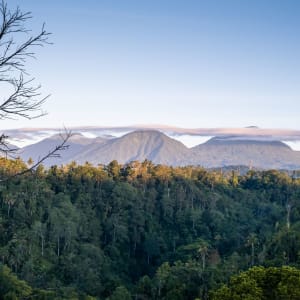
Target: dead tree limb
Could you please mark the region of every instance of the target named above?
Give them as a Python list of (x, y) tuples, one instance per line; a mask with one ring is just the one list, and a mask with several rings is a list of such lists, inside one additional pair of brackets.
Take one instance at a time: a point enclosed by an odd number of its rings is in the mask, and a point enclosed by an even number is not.
[[(50, 33), (46, 31), (44, 24), (38, 33), (34, 34), (28, 27), (28, 22), (32, 17), (30, 12), (22, 12), (19, 7), (12, 10), (8, 8), (6, 1), (0, 0), (0, 120), (20, 118), (32, 119), (43, 116), (46, 113), (42, 110), (42, 106), (49, 95), (43, 96), (40, 90), (41, 86), (34, 83), (35, 79), (28, 74), (26, 64), (29, 59), (35, 58), (35, 48), (50, 44), (49, 39)], [(69, 131), (62, 140), (62, 142), (54, 148), (26, 171), (27, 172), (34, 169), (48, 158), (53, 157), (58, 157), (60, 151), (67, 149), (66, 143), (71, 134)], [(3, 132), (0, 136), (0, 151), (6, 158), (17, 151), (11, 147), (7, 141), (7, 135)]]

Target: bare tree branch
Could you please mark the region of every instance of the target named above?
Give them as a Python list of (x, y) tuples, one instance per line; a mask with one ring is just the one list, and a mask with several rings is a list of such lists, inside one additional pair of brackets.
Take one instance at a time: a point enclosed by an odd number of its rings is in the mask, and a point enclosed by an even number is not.
[(10, 154), (15, 152), (18, 149), (16, 148), (12, 148), (9, 146), (7, 140), (8, 138), (9, 137), (3, 134), (0, 137), (0, 152), (2, 152), (6, 157), (9, 156), (10, 156)]
[[(45, 114), (41, 109), (42, 105), (49, 96), (49, 95), (43, 98), (36, 98), (41, 96), (41, 93), (39, 92), (40, 86), (34, 87), (30, 85), (32, 83), (33, 79), (26, 81), (25, 82), (22, 73), (19, 79), (15, 79), (8, 82), (13, 86), (15, 90), (0, 104), (0, 119), (12, 118), (17, 116), (22, 117), (29, 119), (36, 118), (41, 116)], [(30, 113), (35, 111), (39, 111), (39, 114), (32, 115), (31, 117)]]
[(72, 132), (65, 129), (65, 133), (64, 134), (60, 134), (62, 141), (59, 145), (55, 146), (55, 148), (49, 151), (48, 154), (38, 160), (34, 165), (30, 167), (30, 170), (34, 169), (39, 165), (49, 158), (60, 158), (61, 156), (59, 152), (65, 150), (69, 148), (69, 145), (67, 145), (67, 142), (72, 135)]
[[(8, 95), (4, 96), (4, 99), (0, 99), (0, 118), (4, 119), (8, 118), (21, 117), (30, 119), (39, 117), (45, 114), (40, 108), (48, 96), (42, 98), (40, 91), (41, 86), (33, 84), (34, 78), (24, 79), (28, 75), (25, 68), (25, 64), (28, 58), (33, 58), (36, 56), (33, 50), (36, 46), (40, 47), (50, 43), (48, 40), (50, 33), (48, 33), (43, 25), (41, 30), (37, 35), (28, 36), (30, 30), (26, 29), (25, 22), (32, 17), (30, 12), (23, 13), (18, 7), (13, 11), (8, 10), (6, 3), (2, 0), (0, 4), (0, 66), (0, 83), (5, 84), (7, 88), (13, 91)], [(22, 42), (15, 42), (22, 40)]]
[(0, 180), (2, 183), (12, 179), (13, 178), (29, 173), (33, 172), (34, 170), (46, 160), (50, 158), (60, 158), (61, 156), (60, 152), (68, 149), (70, 147), (67, 143), (71, 136), (72, 136), (72, 132), (66, 129), (65, 130), (64, 134), (60, 134), (61, 139), (61, 143), (57, 145), (52, 149), (50, 149), (48, 153), (42, 157), (37, 160), (34, 164), (22, 171), (12, 175)]
[[(35, 57), (34, 49), (49, 44), (49, 37), (50, 33), (45, 30), (44, 24), (38, 34), (31, 34), (31, 30), (27, 29), (27, 21), (33, 17), (30, 12), (22, 12), (19, 7), (13, 10), (9, 9), (5, 0), (0, 0), (0, 87), (5, 86), (1, 90), (7, 92), (0, 95), (0, 120), (9, 119), (14, 119), (19, 117), (29, 119), (36, 118), (44, 115), (46, 113), (42, 110), (42, 106), (49, 96), (42, 96), (40, 91), (41, 85), (34, 85), (34, 78), (27, 73), (26, 66), (27, 60)], [(46, 155), (38, 160), (34, 165), (16, 175), (21, 175), (34, 169), (40, 164), (50, 157), (60, 157), (59, 152), (67, 148), (67, 142), (71, 135), (71, 132), (66, 131), (64, 136), (62, 136), (62, 142), (53, 149)], [(17, 149), (12, 148), (7, 141), (7, 136), (3, 133), (0, 137), (0, 151), (6, 156), (12, 157)]]

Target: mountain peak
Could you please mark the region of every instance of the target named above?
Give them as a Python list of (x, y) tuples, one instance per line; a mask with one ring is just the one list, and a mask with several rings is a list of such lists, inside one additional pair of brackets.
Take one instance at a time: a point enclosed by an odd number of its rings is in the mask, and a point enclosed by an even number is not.
[[(117, 160), (119, 163), (124, 164), (134, 160), (142, 161), (146, 159), (158, 164), (163, 164), (175, 166), (194, 165), (200, 165), (204, 167), (219, 167), (231, 165), (249, 165), (250, 161), (253, 167), (264, 168), (296, 169), (300, 167), (300, 152), (294, 151), (287, 145), (268, 132), (263, 134), (259, 132), (250, 135), (243, 132), (231, 132), (231, 134), (223, 132), (204, 143), (190, 149), (180, 142), (166, 135), (162, 130), (158, 130), (147, 128), (139, 128), (139, 130), (128, 132), (123, 131), (124, 135), (117, 137), (120, 132), (102, 131), (94, 131), (91, 135), (87, 137), (87, 132), (73, 135), (68, 142), (70, 146), (68, 150), (63, 152), (61, 158), (50, 159), (45, 162), (47, 166), (55, 164), (64, 164), (73, 161), (82, 164), (88, 161), (94, 165), (103, 164), (107, 164), (113, 160)], [(30, 156), (35, 161), (39, 157), (55, 147), (59, 142), (59, 134), (44, 140), (21, 149), (19, 153), (26, 162)], [(116, 133), (114, 137), (102, 138), (103, 134), (111, 134)]]
[(253, 129), (259, 129), (259, 127), (254, 125), (249, 125), (251, 126), (247, 126), (244, 128)]
[(187, 153), (188, 149), (180, 142), (170, 138), (160, 131), (154, 130), (141, 130), (137, 131), (131, 132), (121, 137), (110, 140), (103, 144), (92, 147), (86, 147), (75, 159), (80, 162), (89, 161), (96, 164), (101, 163), (106, 164), (115, 159), (116, 159), (121, 163), (127, 163), (136, 160), (142, 161), (146, 159), (153, 161), (154, 163), (178, 165), (183, 159)]

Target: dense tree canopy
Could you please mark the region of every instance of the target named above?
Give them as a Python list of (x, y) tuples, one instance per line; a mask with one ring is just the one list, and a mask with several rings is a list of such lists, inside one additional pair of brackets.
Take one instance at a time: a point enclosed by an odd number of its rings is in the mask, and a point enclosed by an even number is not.
[[(283, 265), (299, 267), (300, 233), (299, 229), (300, 219), (300, 181), (289, 174), (277, 171), (250, 171), (244, 175), (205, 170), (198, 167), (175, 168), (155, 165), (148, 161), (120, 165), (115, 161), (106, 166), (77, 165), (73, 163), (63, 167), (54, 166), (47, 170), (40, 166), (36, 170), (0, 183), (0, 242), (1, 278), (9, 276), (15, 287), (6, 287), (2, 295), (13, 293), (18, 296), (20, 290), (29, 298), (38, 293), (48, 293), (47, 299), (84, 299), (91, 296), (100, 299), (119, 299), (122, 295), (136, 299), (208, 299), (210, 291), (221, 287), (221, 292), (228, 292), (232, 286), (220, 287), (232, 276), (253, 266), (278, 267)], [(256, 282), (257, 288), (250, 288), (255, 279), (249, 275), (255, 271), (268, 269), (254, 269), (242, 277), (235, 277), (231, 280), (237, 288), (250, 289), (256, 297), (261, 297), (261, 283)], [(26, 165), (20, 160), (12, 161), (2, 158), (0, 162), (0, 172), (4, 176), (26, 169)], [(279, 293), (288, 293), (290, 287), (282, 287)], [(293, 285), (294, 277), (288, 277), (287, 283)]]
[(232, 277), (228, 285), (225, 285), (216, 291), (211, 293), (210, 300), (236, 300), (241, 299), (266, 300), (271, 299), (278, 300), (276, 299), (295, 300), (300, 299), (300, 270), (292, 267), (283, 267), (279, 268), (273, 267), (266, 268), (262, 267), (255, 267), (238, 275)]

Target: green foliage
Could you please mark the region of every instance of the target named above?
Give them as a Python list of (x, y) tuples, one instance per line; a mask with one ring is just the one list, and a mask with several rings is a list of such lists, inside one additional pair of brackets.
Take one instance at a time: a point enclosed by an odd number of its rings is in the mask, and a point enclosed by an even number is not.
[[(300, 181), (278, 171), (250, 172), (242, 176), (235, 172), (223, 173), (216, 171), (210, 172), (198, 167), (175, 168), (144, 162), (134, 162), (123, 166), (114, 161), (107, 166), (92, 167), (89, 163), (79, 166), (74, 163), (61, 167), (54, 166), (47, 170), (41, 166), (35, 171), (0, 183), (0, 259), (2, 263), (2, 275), (10, 278), (2, 288), (1, 297), (17, 298), (24, 293), (29, 298), (33, 295), (42, 299), (116, 299), (127, 296), (139, 299), (207, 299), (209, 290), (218, 288), (233, 275), (256, 265), (279, 267), (283, 265), (300, 266)], [(260, 298), (266, 287), (256, 278), (263, 277), (258, 271), (251, 277), (251, 270), (243, 277), (235, 277), (235, 286), (240, 288), (234, 297)], [(275, 292), (282, 298), (297, 295), (297, 275), (281, 277)], [(6, 177), (27, 167), (22, 162), (0, 159), (0, 174)], [(214, 297), (220, 297), (233, 297), (229, 286), (224, 286), (214, 293)], [(277, 272), (268, 275), (275, 283)], [(12, 282), (12, 288), (7, 287), (8, 282)]]
[(32, 288), (24, 281), (18, 279), (16, 275), (12, 274), (11, 270), (7, 267), (2, 265), (0, 265), (0, 295), (2, 295), (4, 299), (16, 299), (20, 298), (27, 297), (32, 293)]
[(283, 267), (279, 268), (271, 267), (267, 268), (261, 267), (254, 267), (249, 270), (231, 278), (230, 282), (227, 286), (223, 286), (216, 291), (211, 293), (211, 300), (247, 299), (260, 300), (278, 300), (282, 299), (289, 300), (295, 300), (300, 299), (300, 270), (292, 267)]
[(116, 288), (112, 294), (107, 300), (131, 300), (132, 298), (130, 292), (124, 286), (120, 286)]

